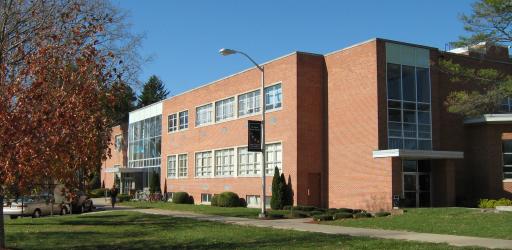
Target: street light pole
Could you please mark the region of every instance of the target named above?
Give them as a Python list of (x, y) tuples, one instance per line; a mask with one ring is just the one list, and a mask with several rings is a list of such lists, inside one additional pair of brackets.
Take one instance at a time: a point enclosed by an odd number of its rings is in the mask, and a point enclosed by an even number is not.
[(267, 214), (266, 213), (265, 201), (266, 199), (266, 155), (265, 132), (265, 114), (266, 106), (264, 92), (264, 78), (265, 76), (264, 67), (255, 62), (252, 58), (243, 52), (235, 50), (222, 48), (219, 52), (221, 55), (225, 56), (238, 53), (241, 54), (251, 61), (261, 72), (261, 83), (260, 96), (262, 105), (261, 116), (262, 121), (261, 128), (261, 142), (262, 164), (261, 168), (262, 186), (262, 193), (260, 202), (261, 206), (261, 212), (259, 215), (260, 218), (265, 218)]

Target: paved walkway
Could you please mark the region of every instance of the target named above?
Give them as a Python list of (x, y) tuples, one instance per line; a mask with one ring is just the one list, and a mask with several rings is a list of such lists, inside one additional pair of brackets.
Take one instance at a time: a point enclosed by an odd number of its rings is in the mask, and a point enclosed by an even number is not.
[(506, 240), (476, 237), (423, 233), (410, 232), (391, 230), (344, 227), (311, 223), (311, 219), (290, 219), (268, 220), (250, 219), (244, 218), (199, 214), (188, 212), (175, 211), (158, 209), (131, 209), (127, 207), (117, 207), (113, 210), (126, 210), (139, 212), (149, 214), (164, 215), (176, 217), (188, 218), (206, 221), (211, 221), (231, 224), (282, 229), (321, 233), (368, 237), (402, 240), (437, 243), (445, 243), (454, 246), (474, 246), (488, 248), (512, 249), (512, 240)]

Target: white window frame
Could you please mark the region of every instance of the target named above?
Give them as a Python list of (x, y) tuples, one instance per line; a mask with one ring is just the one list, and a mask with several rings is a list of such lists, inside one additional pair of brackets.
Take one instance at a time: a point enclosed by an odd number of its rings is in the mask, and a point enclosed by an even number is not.
[(267, 157), (266, 166), (265, 171), (266, 169), (266, 175), (273, 175), (275, 167), (277, 166), (281, 174), (283, 172), (282, 165), (283, 158), (282, 149), (282, 144), (279, 142), (275, 143), (272, 143), (266, 144), (266, 151)]
[(234, 97), (231, 97), (221, 100), (215, 102), (215, 122), (219, 122), (232, 119), (235, 117), (235, 113), (236, 105), (235, 106), (236, 98)]
[(196, 119), (195, 123), (196, 127), (198, 127), (208, 125), (213, 123), (214, 113), (213, 103), (210, 103), (196, 107)]
[[(211, 204), (211, 201), (213, 197), (213, 194), (209, 193), (201, 193), (201, 204), (207, 204), (207, 205)], [(207, 201), (203, 200), (203, 196), (206, 196), (207, 198), (207, 200), (205, 200)]]
[[(173, 113), (168, 115), (168, 133), (170, 133), (174, 132), (178, 130), (178, 118), (177, 113)], [(174, 118), (171, 118), (172, 117)]]
[[(179, 130), (183, 130), (188, 129), (189, 123), (189, 117), (188, 110), (184, 110), (179, 112), (177, 117), (178, 121), (178, 128)], [(185, 115), (182, 117), (186, 117), (186, 122), (184, 123), (182, 123), (181, 118), (183, 113)]]
[[(168, 155), (167, 158), (167, 178), (177, 178), (178, 176), (178, 166), (177, 155)], [(169, 170), (171, 170), (170, 159), (173, 158), (174, 158), (174, 175), (170, 175), (170, 173), (173, 172)]]
[(212, 151), (204, 151), (200, 152), (196, 152), (195, 155), (195, 177), (211, 177), (213, 174), (213, 170)]
[[(281, 109), (283, 105), (282, 100), (282, 83), (278, 83), (273, 85), (265, 87), (264, 95), (265, 101), (265, 109), (266, 113), (268, 111)], [(267, 101), (267, 96), (269, 96), (268, 100)], [(276, 91), (279, 90), (279, 92)]]
[[(188, 175), (188, 154), (178, 154), (178, 163), (177, 172), (178, 178), (186, 178)], [(184, 165), (181, 164), (184, 162)]]
[[(261, 167), (262, 161), (261, 156), (263, 155), (259, 152), (251, 152), (247, 151), (247, 147), (238, 147), (237, 152), (237, 159), (238, 169), (237, 176), (246, 177), (252, 177), (261, 175)], [(242, 163), (241, 151), (245, 151), (244, 153), (246, 156), (246, 161), (245, 159)]]
[(238, 113), (238, 117), (251, 116), (249, 115), (257, 114), (261, 112), (261, 100), (260, 89), (256, 89), (258, 90), (255, 90), (238, 95), (237, 101)]
[[(214, 175), (220, 177), (231, 177), (235, 176), (237, 156), (236, 157), (236, 152), (235, 148), (225, 148), (227, 149), (223, 149), (215, 150), (214, 153)], [(227, 157), (227, 162), (226, 160)]]

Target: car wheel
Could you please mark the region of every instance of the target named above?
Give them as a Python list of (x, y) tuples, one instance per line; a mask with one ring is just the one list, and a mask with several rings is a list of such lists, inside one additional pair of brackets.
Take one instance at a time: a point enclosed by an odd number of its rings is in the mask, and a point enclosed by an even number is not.
[(67, 209), (65, 207), (61, 208), (60, 216), (61, 215), (66, 215), (67, 213)]
[(35, 218), (40, 218), (41, 216), (41, 211), (38, 209), (36, 209), (33, 214), (32, 217)]

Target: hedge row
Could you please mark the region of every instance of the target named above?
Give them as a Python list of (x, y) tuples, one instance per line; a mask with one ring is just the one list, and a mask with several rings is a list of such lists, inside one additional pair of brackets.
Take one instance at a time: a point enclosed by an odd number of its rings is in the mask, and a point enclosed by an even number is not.
[(478, 207), (481, 208), (496, 208), (496, 206), (512, 206), (512, 200), (504, 198), (498, 200), (488, 199), (480, 199)]

